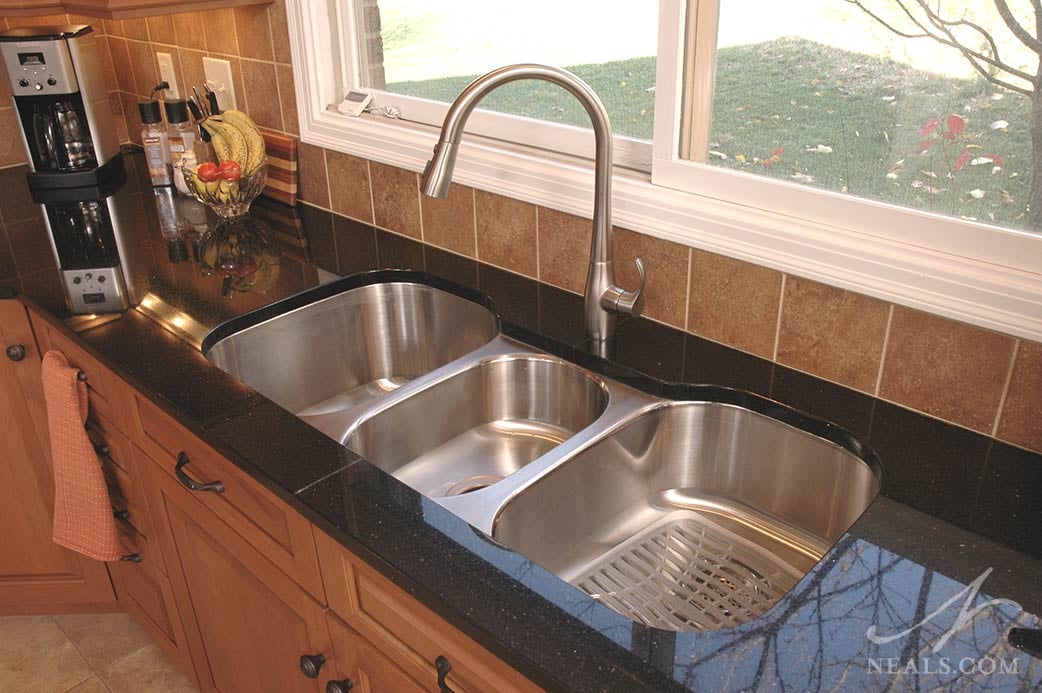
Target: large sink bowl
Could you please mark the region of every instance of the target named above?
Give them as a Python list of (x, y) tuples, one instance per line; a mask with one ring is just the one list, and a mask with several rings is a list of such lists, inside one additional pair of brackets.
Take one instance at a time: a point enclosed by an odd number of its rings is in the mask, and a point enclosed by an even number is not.
[(308, 304), (242, 330), (216, 342), (207, 352), (207, 358), (215, 365), (250, 386), (284, 408), (305, 418), (358, 407), (491, 341), (499, 333), (495, 315), (481, 305), (427, 285), (408, 282), (388, 282), (363, 286)]
[(720, 403), (668, 402), (645, 412), (533, 482), (502, 507), (492, 532), (498, 542), (519, 552), (635, 621), (671, 630), (703, 630), (735, 625), (756, 617), (796, 584), (867, 507), (880, 490), (877, 471), (843, 447), (747, 409)]
[(549, 356), (527, 354), (502, 356), (473, 365), (403, 399), (361, 421), (347, 438), (346, 445), (370, 462), (431, 498), (460, 495), (493, 485), (553, 449), (596, 420), (608, 405), (607, 391), (602, 382), (581, 369)]

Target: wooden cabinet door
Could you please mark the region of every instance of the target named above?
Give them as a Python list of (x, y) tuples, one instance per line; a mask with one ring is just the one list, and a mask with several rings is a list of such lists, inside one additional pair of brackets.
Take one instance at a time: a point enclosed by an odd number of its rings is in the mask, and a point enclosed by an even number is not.
[(327, 619), (336, 669), (343, 689), (347, 689), (346, 681), (350, 681), (352, 693), (424, 693), (425, 689), (389, 659), (381, 654), (373, 644), (365, 640), (330, 612)]
[(22, 347), (0, 357), (0, 429), (4, 433), (0, 448), (0, 614), (60, 612), (111, 607), (116, 610), (114, 594), (105, 565), (58, 546), (51, 540), (54, 490), (41, 377), (41, 360), (25, 308), (15, 300), (0, 300), (0, 348)]
[(204, 689), (223, 693), (271, 691), (282, 693), (316, 693), (333, 668), (323, 664), (316, 679), (306, 678), (299, 668), (301, 655), (331, 656), (324, 608), (180, 484), (159, 469), (149, 469), (149, 498), (173, 587), (199, 679)]

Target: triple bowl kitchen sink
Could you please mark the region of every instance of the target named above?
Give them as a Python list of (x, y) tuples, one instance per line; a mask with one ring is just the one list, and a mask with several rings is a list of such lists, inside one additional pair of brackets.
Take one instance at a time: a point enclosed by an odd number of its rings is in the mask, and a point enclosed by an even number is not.
[(277, 303), (216, 329), (203, 344), (207, 359), (380, 468), (449, 509), (501, 544), (522, 554), (634, 621), (678, 632), (729, 627), (758, 617), (797, 583), (852, 524), (879, 492), (880, 472), (874, 457), (834, 427), (748, 394), (749, 408), (724, 401), (680, 401), (658, 398), (499, 334), (497, 316), (475, 295), (466, 298), (417, 280), (415, 273), (382, 272), (368, 284), (338, 291), (326, 286)]

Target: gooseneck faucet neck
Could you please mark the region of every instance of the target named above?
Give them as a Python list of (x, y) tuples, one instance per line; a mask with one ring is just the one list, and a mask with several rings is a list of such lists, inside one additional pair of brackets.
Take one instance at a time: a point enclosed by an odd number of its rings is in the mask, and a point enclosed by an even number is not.
[(525, 79), (546, 81), (562, 87), (578, 99), (590, 117), (595, 137), (595, 165), (593, 229), (589, 271), (586, 288), (586, 325), (589, 336), (596, 341), (609, 340), (614, 334), (615, 314), (620, 312), (638, 316), (643, 305), (644, 265), (638, 258), (637, 263), (641, 278), (641, 288), (633, 292), (623, 290), (615, 285), (613, 262), (611, 208), (612, 160), (613, 139), (609, 118), (601, 101), (588, 85), (572, 73), (556, 67), (536, 64), (518, 64), (499, 68), (480, 77), (463, 90), (451, 105), (443, 123), (439, 141), (423, 173), (422, 192), (431, 197), (446, 197), (465, 124), (477, 104), (488, 94), (504, 84)]

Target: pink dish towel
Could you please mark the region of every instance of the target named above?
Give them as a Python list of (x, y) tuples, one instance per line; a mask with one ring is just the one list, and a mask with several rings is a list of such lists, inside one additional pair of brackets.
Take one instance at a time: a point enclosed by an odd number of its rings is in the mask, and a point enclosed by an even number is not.
[(118, 561), (122, 553), (118, 532), (101, 464), (84, 427), (88, 411), (87, 385), (78, 379), (78, 369), (69, 366), (67, 358), (59, 351), (48, 351), (43, 358), (42, 372), (52, 456), (55, 491), (53, 526), (53, 542), (99, 561)]

